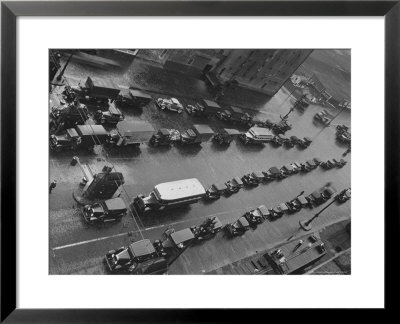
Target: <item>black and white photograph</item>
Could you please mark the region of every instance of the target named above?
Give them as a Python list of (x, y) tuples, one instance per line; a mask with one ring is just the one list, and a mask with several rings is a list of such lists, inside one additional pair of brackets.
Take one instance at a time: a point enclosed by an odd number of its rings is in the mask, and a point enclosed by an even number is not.
[(161, 49), (74, 49), (50, 48), (49, 56), (49, 275), (142, 275), (153, 274), (186, 275), (351, 275), (351, 49), (259, 48)]

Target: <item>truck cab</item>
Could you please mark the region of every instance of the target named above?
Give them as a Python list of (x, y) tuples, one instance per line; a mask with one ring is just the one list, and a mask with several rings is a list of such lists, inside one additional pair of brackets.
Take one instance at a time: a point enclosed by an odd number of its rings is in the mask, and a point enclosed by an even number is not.
[(145, 106), (150, 102), (151, 102), (152, 98), (150, 95), (142, 91), (134, 89), (122, 89), (116, 100), (116, 105), (117, 103), (118, 107), (125, 108), (141, 108)]
[(97, 124), (105, 124), (114, 125), (114, 126), (121, 121), (122, 121), (126, 118), (125, 117), (119, 109), (113, 104), (112, 103), (109, 107), (108, 111), (104, 111), (98, 110), (97, 111), (94, 117), (95, 120)]
[(52, 135), (51, 134), (49, 143), (50, 149), (56, 152), (61, 152), (59, 151), (70, 149), (74, 150), (75, 149), (82, 143), (82, 139), (74, 128), (70, 128), (66, 130), (66, 132), (60, 135)]
[(151, 124), (147, 122), (143, 121), (131, 121), (125, 120), (120, 122), (116, 125), (116, 129), (111, 132), (108, 138), (108, 142), (117, 146), (138, 145), (149, 142), (153, 135), (155, 130)]
[(214, 131), (207, 125), (202, 125), (198, 124), (200, 125), (193, 125), (193, 128), (188, 129), (184, 132), (181, 135), (181, 137), (179, 143), (180, 144), (184, 145), (189, 144), (200, 144), (203, 142), (207, 141), (214, 135)]
[(177, 130), (162, 128), (153, 134), (153, 135), (150, 139), (149, 144), (155, 147), (162, 146), (170, 145), (175, 141), (176, 141), (180, 134)]

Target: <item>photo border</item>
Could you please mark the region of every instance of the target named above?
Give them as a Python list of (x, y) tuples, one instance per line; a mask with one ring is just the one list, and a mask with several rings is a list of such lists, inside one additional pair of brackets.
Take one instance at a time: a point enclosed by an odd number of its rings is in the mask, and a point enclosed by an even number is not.
[[(385, 309), (395, 305), (387, 297), (398, 281), (398, 274), (394, 274), (388, 262), (393, 262), (388, 256), (396, 256), (398, 252), (396, 241), (390, 245), (389, 241), (396, 237), (399, 227), (398, 219), (399, 211), (399, 133), (400, 83), (399, 79), (400, 69), (400, 1), (238, 1), (229, 2), (225, 1), (153, 1), (149, 2), (139, 1), (120, 2), (102, 1), (73, 1), (69, 2), (49, 1), (4, 1), (1, 6), (1, 166), (1, 322), (7, 318), (7, 322), (47, 322), (52, 323), (107, 322), (114, 321), (121, 322), (175, 321), (191, 322), (195, 321), (214, 322), (225, 317), (209, 317), (200, 311), (188, 310), (150, 310), (106, 309), (100, 310), (76, 309), (16, 309), (16, 278), (16, 134), (17, 130), (16, 119), (16, 53), (16, 19), (20, 16), (385, 16), (385, 22)], [(224, 311), (217, 313), (224, 316)], [(364, 194), (372, 194), (370, 190)], [(230, 309), (230, 316), (234, 315)], [(371, 165), (371, 177), (373, 173)]]

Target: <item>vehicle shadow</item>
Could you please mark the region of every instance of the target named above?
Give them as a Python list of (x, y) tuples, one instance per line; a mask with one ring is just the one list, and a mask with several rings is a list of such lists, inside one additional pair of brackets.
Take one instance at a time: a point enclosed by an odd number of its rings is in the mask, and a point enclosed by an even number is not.
[(150, 227), (162, 225), (165, 225), (179, 221), (187, 214), (190, 209), (190, 205), (186, 205), (179, 208), (170, 209), (165, 211), (151, 211), (145, 214), (140, 216), (140, 219), (145, 227)]
[(202, 146), (200, 145), (181, 145), (177, 144), (175, 146), (179, 154), (183, 156), (193, 156), (198, 154), (202, 148)]
[(120, 147), (116, 146), (104, 146), (104, 149), (109, 157), (117, 158), (138, 157), (141, 153), (141, 151), (140, 146), (132, 145), (127, 145), (129, 146), (124, 146)]
[(220, 145), (216, 143), (212, 142), (212, 144), (210, 146), (211, 150), (215, 152), (217, 152), (226, 151), (229, 147), (231, 145)]
[(258, 152), (264, 149), (265, 145), (253, 145), (249, 144), (247, 145), (243, 143), (239, 141), (237, 142), (240, 142), (236, 146), (239, 151), (242, 152)]
[(149, 145), (147, 147), (147, 152), (150, 154), (161, 154), (166, 152), (172, 149), (172, 145), (161, 145), (156, 147)]

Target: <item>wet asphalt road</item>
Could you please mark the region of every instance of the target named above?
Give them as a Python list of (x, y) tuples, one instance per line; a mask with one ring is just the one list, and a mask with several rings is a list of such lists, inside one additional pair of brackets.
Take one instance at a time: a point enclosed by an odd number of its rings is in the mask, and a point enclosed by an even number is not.
[[(338, 191), (350, 186), (350, 153), (345, 159), (349, 162), (343, 169), (324, 170), (319, 168), (306, 174), (297, 174), (281, 181), (264, 184), (252, 189), (242, 190), (228, 198), (223, 197), (210, 203), (200, 202), (187, 208), (141, 216), (129, 214), (118, 223), (94, 226), (90, 226), (84, 223), (72, 195), (83, 175), (77, 166), (73, 167), (69, 164), (74, 152), (67, 152), (58, 154), (50, 153), (50, 180), (56, 179), (58, 183), (50, 198), (49, 240), (50, 274), (102, 274), (106, 272), (101, 259), (107, 251), (140, 239), (142, 235), (147, 238), (157, 239), (169, 224), (178, 230), (202, 222), (205, 217), (216, 214), (224, 224), (236, 220), (248, 209), (264, 204), (271, 208), (296, 196), (303, 190), (308, 194), (330, 182)], [(272, 166), (280, 167), (289, 162), (303, 162), (316, 156), (323, 160), (341, 157), (346, 148), (335, 141), (335, 126), (324, 128), (313, 122), (313, 115), (322, 108), (311, 105), (303, 115), (295, 111), (288, 117), (294, 128), (284, 135), (309, 136), (314, 141), (306, 150), (279, 148), (268, 145), (262, 147), (246, 146), (236, 140), (227, 148), (218, 147), (210, 142), (204, 143), (199, 147), (171, 147), (153, 148), (142, 144), (139, 149), (105, 150), (96, 155), (81, 151), (77, 153), (82, 163), (88, 163), (95, 172), (99, 172), (106, 162), (112, 163), (118, 171), (123, 173), (125, 181), (122, 197), (128, 202), (140, 193), (148, 194), (157, 183), (195, 177), (206, 187), (215, 182), (224, 182), (236, 176), (241, 176), (254, 170), (265, 170)], [(293, 235), (301, 237), (302, 232), (297, 232), (299, 220), (310, 217), (321, 208), (307, 209), (295, 214), (285, 216), (275, 221), (267, 221), (255, 230), (235, 239), (227, 239), (222, 232), (211, 240), (187, 249), (169, 270), (170, 274), (193, 274), (207, 272), (265, 249), (272, 247)], [(175, 128), (181, 131), (196, 123), (207, 123), (215, 130), (231, 126), (218, 121), (191, 117), (185, 113), (181, 115), (158, 111), (154, 104), (149, 104), (142, 112), (123, 111), (127, 119), (145, 119), (151, 122), (156, 129), (162, 127)], [(281, 90), (258, 113), (275, 121), (290, 109), (290, 101), (285, 90)], [(342, 205), (334, 204), (313, 222), (315, 230), (330, 224), (350, 217), (350, 201)], [(350, 127), (350, 115), (346, 110), (335, 120), (334, 124), (344, 123)]]

